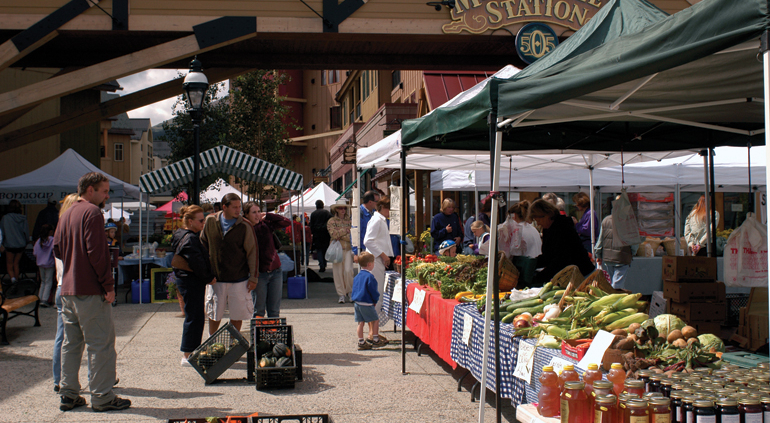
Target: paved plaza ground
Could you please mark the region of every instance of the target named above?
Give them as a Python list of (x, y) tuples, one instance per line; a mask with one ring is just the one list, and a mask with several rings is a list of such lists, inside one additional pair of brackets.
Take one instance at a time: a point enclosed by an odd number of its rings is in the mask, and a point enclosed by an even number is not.
[[(115, 391), (120, 396), (131, 399), (133, 406), (127, 410), (99, 413), (91, 411), (88, 391), (83, 393), (90, 405), (66, 413), (58, 410), (59, 398), (53, 391), (51, 359), (55, 329), (55, 309), (40, 309), (41, 327), (32, 327), (33, 320), (22, 316), (8, 322), (9, 346), (0, 346), (0, 422), (164, 422), (171, 418), (203, 418), (211, 416), (242, 415), (256, 412), (276, 415), (321, 413), (329, 415), (337, 422), (478, 422), (479, 403), (470, 401), (471, 376), (464, 379), (462, 392), (457, 392), (457, 382), (465, 371), (461, 369), (453, 370), (424, 347), (420, 357), (408, 343), (406, 362), (407, 375), (402, 375), (400, 346), (392, 344), (381, 349), (357, 351), (352, 304), (338, 304), (333, 283), (309, 283), (309, 300), (283, 300), (281, 314), (294, 328), (295, 342), (303, 348), (304, 378), (293, 390), (256, 391), (255, 385), (246, 381), (246, 355), (223, 375), (220, 381), (207, 386), (194, 369), (179, 367), (182, 320), (178, 303), (124, 304), (124, 291), (119, 291), (119, 305), (113, 309), (116, 329), (117, 371), (120, 382)], [(486, 422), (495, 422), (494, 395), (488, 391), (487, 395)], [(514, 410), (509, 400), (503, 400), (503, 421), (514, 421)], [(393, 334), (393, 324), (388, 324), (385, 333), (391, 340), (400, 339), (400, 333)], [(80, 374), (81, 383), (87, 387), (85, 359)]]

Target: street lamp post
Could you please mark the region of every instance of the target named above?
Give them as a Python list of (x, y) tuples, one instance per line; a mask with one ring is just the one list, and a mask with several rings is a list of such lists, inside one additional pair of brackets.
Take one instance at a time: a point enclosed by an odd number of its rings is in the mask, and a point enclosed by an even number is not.
[(193, 125), (195, 151), (194, 158), (193, 191), (191, 195), (192, 204), (198, 205), (200, 202), (200, 158), (199, 133), (203, 110), (203, 103), (209, 86), (207, 78), (203, 72), (201, 63), (196, 57), (190, 63), (190, 70), (184, 80), (184, 88), (188, 102), (191, 108), (188, 111), (191, 117)]

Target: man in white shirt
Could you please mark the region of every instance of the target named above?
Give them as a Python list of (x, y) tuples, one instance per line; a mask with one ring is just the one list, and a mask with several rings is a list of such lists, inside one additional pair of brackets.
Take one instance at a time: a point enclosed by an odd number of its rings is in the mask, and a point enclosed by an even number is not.
[[(366, 232), (364, 238), (364, 245), (367, 251), (374, 255), (375, 259), (375, 265), (371, 273), (373, 274), (378, 283), (378, 288), (381, 295), (384, 291), (385, 277), (385, 270), (390, 262), (390, 257), (394, 255), (390, 238), (387, 220), (389, 218), (390, 200), (389, 196), (384, 196), (376, 203), (376, 211), (368, 223)], [(376, 311), (380, 312), (382, 308), (382, 295), (376, 305)]]

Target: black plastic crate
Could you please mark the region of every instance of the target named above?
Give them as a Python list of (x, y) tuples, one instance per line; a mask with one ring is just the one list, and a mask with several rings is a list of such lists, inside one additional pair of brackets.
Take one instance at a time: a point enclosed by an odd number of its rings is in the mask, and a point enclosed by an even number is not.
[[(239, 416), (234, 417), (232, 416), (230, 417), (221, 417), (213, 421), (216, 423), (251, 423), (251, 417)], [(180, 418), (176, 419), (169, 419), (167, 423), (211, 423), (211, 420), (204, 418)]]
[(238, 332), (232, 324), (229, 323), (218, 330), (211, 336), (192, 353), (188, 359), (193, 368), (202, 376), (207, 384), (212, 383), (222, 374), (243, 356), (248, 351), (250, 346), (248, 341)]
[[(255, 328), (253, 341), (256, 367), (255, 372), (256, 390), (270, 389), (294, 389), (297, 369), (297, 360), (296, 353), (293, 342), (292, 326), (260, 326)], [(258, 344), (263, 341), (273, 344), (278, 343), (283, 343), (291, 347), (291, 352), (292, 366), (280, 367), (269, 367), (261, 368), (257, 365), (262, 357), (258, 348)]]
[(749, 294), (726, 294), (726, 307), (727, 309), (725, 326), (736, 327), (739, 325), (740, 315), (740, 309), (748, 305)]
[(295, 423), (293, 422), (302, 423), (331, 423), (332, 419), (326, 414), (315, 414), (313, 415), (295, 415), (273, 416), (257, 416), (251, 417), (251, 422), (254, 423)]
[[(279, 317), (277, 318), (252, 318), (250, 321), (250, 339), (252, 342), (251, 348), (249, 350), (249, 354), (247, 354), (247, 381), (251, 382), (255, 382), (255, 376), (256, 362), (253, 350), (255, 344), (253, 342), (255, 338), (255, 327), (262, 326), (279, 326), (288, 324), (285, 317)], [(298, 370), (302, 370), (300, 366)]]

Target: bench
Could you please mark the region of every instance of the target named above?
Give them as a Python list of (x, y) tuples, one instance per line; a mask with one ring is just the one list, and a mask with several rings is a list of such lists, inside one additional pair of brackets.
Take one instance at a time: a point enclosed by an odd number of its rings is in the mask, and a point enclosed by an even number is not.
[[(40, 300), (37, 296), (29, 291), (35, 292), (34, 288), (24, 290), (20, 296), (15, 296), (12, 289), (3, 289), (4, 287), (0, 284), (0, 334), (1, 336), (0, 345), (10, 345), (7, 338), (6, 327), (7, 321), (19, 316), (24, 315), (35, 318), (35, 322), (34, 326), (38, 327), (41, 326), (39, 319), (39, 308)], [(28, 312), (19, 311), (19, 309), (24, 307), (34, 303), (34, 308)], [(37, 285), (34, 281), (28, 280), (21, 280), (18, 284), (31, 283), (29, 286), (33, 287)]]

